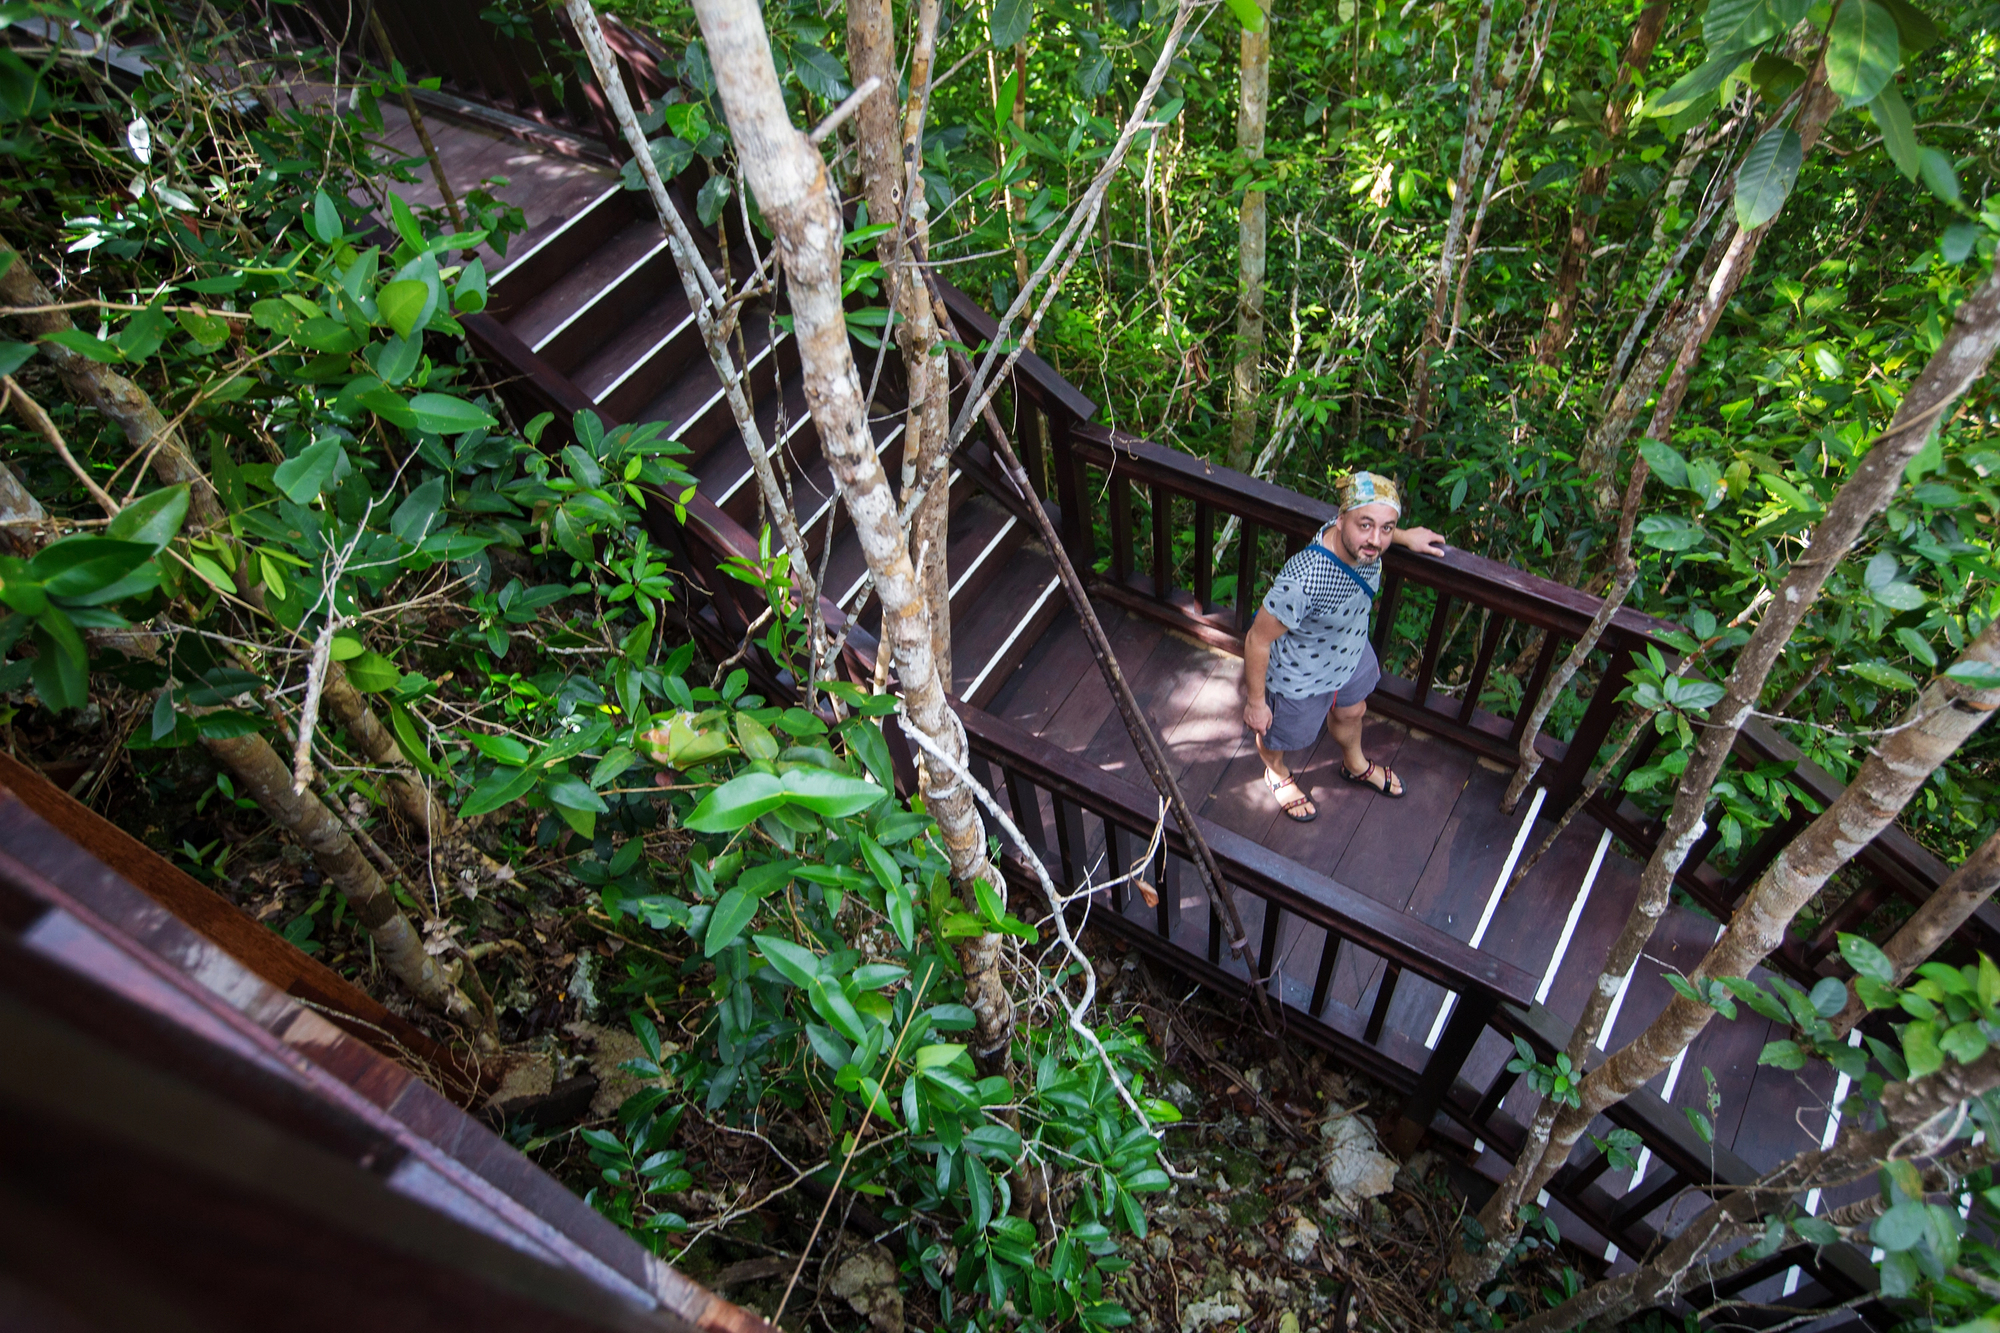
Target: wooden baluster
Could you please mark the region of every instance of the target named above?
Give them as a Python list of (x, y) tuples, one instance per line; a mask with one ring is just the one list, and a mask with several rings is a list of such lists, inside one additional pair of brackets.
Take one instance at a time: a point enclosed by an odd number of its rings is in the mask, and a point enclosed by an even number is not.
[(1063, 875), (1063, 883), (1060, 887), (1067, 891), (1072, 891), (1083, 882), (1086, 868), (1087, 843), (1085, 839), (1081, 808), (1057, 794), (1052, 793), (1058, 846)]
[(1171, 525), (1174, 493), (1155, 484), (1150, 491), (1152, 515), (1152, 567), (1153, 596), (1164, 601), (1174, 589)]
[(1181, 921), (1181, 896), (1186, 874), (1191, 867), (1187, 862), (1163, 848), (1160, 859), (1164, 873), (1156, 884), (1159, 900), (1155, 910), (1155, 927), (1158, 934), (1170, 941), (1178, 931)]
[(1486, 1126), (1496, 1113), (1520, 1077), (1519, 1072), (1509, 1070), (1503, 1066), (1474, 1110), (1472, 1120), (1475, 1126)]
[(1211, 900), (1209, 904), (1207, 942), (1207, 960), (1212, 965), (1220, 966), (1223, 937), (1223, 927), (1216, 904)]
[(1401, 972), (1401, 965), (1393, 961), (1385, 960), (1385, 968), (1377, 990), (1376, 998), (1364, 1031), (1364, 1042), (1373, 1045), (1379, 1040)]
[(1255, 585), (1257, 575), (1257, 548), (1259, 529), (1245, 518), (1239, 525), (1235, 601), (1237, 629), (1239, 634), (1247, 634), (1256, 612)]
[[(1660, 1172), (1656, 1179), (1649, 1176), (1642, 1189), (1636, 1186), (1625, 1195), (1611, 1213), (1609, 1224), (1613, 1231), (1622, 1233), (1628, 1225), (1639, 1222), (1681, 1191), (1689, 1182), (1679, 1171), (1669, 1166), (1662, 1159)], [(1614, 1235), (1613, 1240), (1624, 1238)]]
[(1195, 504), (1194, 591), (1200, 612), (1206, 614), (1211, 607), (1214, 560), (1214, 511), (1206, 501), (1197, 500)]
[(1469, 723), (1477, 706), (1507, 622), (1497, 611), (1489, 611), (1473, 672), (1466, 684), (1464, 698), (1459, 709), (1458, 720), (1461, 724)]
[(1266, 899), (1263, 903), (1264, 919), (1255, 979), (1270, 988), (1273, 994), (1279, 994), (1279, 988), (1274, 985), (1273, 965), (1283, 910), (1274, 902)]
[[(1107, 869), (1107, 877), (1115, 879), (1125, 875), (1131, 868), (1130, 863), (1145, 844), (1132, 845), (1133, 835), (1120, 825), (1106, 821), (1106, 829), (1110, 863)], [(1112, 885), (1110, 896), (1113, 909), (1122, 916), (1133, 895), (1128, 881)]]
[(1047, 833), (1039, 801), (1039, 792), (1027, 779), (1008, 767), (1005, 771), (1005, 784), (1015, 823), (1046, 864), (1050, 859), (1047, 853)]
[(1070, 414), (1058, 408), (1050, 412), (1050, 446), (1061, 513), (1062, 540), (1075, 568), (1087, 577), (1095, 562), (1092, 520), (1085, 497), (1090, 493), (1086, 483), (1084, 459), (1073, 447)]
[(1328, 928), (1319, 959), (1309, 1013), (1316, 1019), (1324, 1010), (1342, 942), (1342, 937), (1332, 929)]
[(1415, 684), (1414, 701), (1418, 708), (1428, 708), (1428, 697), (1434, 678), (1448, 624), (1448, 613), (1453, 600), (1449, 595), (1439, 590)]
[(1510, 743), (1517, 744), (1525, 730), (1528, 721), (1547, 684), (1561, 646), (1561, 636), (1551, 629), (1544, 633), (1543, 641), (1512, 727), (1510, 731)]
[(1127, 586), (1132, 570), (1132, 554), (1131, 481), (1129, 474), (1118, 467), (1118, 456), (1114, 450), (1113, 462), (1108, 478), (1110, 505), (1111, 577), (1120, 587)]
[(1869, 880), (1829, 915), (1806, 945), (1806, 959), (1815, 966), (1836, 947), (1840, 933), (1854, 933), (1891, 893), (1892, 885), (1880, 876), (1871, 875)]
[(1015, 408), (1013, 427), (1015, 448), (1032, 487), (1038, 496), (1047, 496), (1047, 483), (1044, 464), (1041, 414), (1030, 396), (1023, 392), (1019, 375), (1011, 376)]
[[(1607, 668), (1584, 711), (1562, 763), (1553, 774), (1545, 774), (1550, 809), (1565, 808), (1580, 793), (1599, 752), (1623, 708), (1618, 696), (1624, 691), (1635, 660), (1636, 642), (1628, 634), (1608, 633), (1604, 642), (1608, 653)], [(1700, 863), (1691, 859), (1687, 864), (1690, 869)]]
[(1377, 599), (1375, 627), (1373, 633), (1373, 643), (1384, 674), (1389, 670), (1391, 640), (1404, 582), (1402, 574), (1385, 564), (1384, 582)]
[(1481, 988), (1461, 992), (1454, 1010), (1414, 1089), (1401, 1108), (1402, 1122), (1396, 1138), (1411, 1147), (1436, 1116), (1465, 1062), (1497, 1007), (1497, 997)]
[(1747, 892), (1784, 847), (1790, 843), (1812, 818), (1794, 805), (1789, 816), (1766, 829), (1738, 863), (1727, 883), (1726, 893), (1732, 906)]
[(1581, 1165), (1566, 1165), (1550, 1183), (1551, 1193), (1575, 1195), (1586, 1189), (1601, 1176), (1610, 1165), (1608, 1157), (1601, 1151), (1593, 1150)]

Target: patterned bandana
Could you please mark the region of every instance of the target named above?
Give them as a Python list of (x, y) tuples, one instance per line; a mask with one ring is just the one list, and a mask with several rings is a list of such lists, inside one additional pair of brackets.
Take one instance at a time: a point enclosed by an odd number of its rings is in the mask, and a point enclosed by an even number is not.
[(1402, 510), (1399, 492), (1394, 481), (1382, 475), (1365, 471), (1357, 471), (1337, 479), (1338, 510), (1343, 514), (1367, 504), (1385, 504), (1393, 508), (1400, 517)]

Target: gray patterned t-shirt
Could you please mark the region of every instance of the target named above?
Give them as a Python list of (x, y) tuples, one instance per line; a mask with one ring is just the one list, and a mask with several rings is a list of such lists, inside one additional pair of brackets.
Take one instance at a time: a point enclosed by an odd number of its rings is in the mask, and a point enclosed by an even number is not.
[[(1272, 644), (1266, 678), (1266, 693), (1288, 698), (1309, 698), (1329, 694), (1347, 682), (1357, 668), (1367, 639), (1369, 613), (1372, 598), (1325, 556), (1309, 548), (1294, 555), (1280, 571), (1261, 605), (1288, 629)], [(1372, 592), (1381, 586), (1380, 561), (1353, 567)]]

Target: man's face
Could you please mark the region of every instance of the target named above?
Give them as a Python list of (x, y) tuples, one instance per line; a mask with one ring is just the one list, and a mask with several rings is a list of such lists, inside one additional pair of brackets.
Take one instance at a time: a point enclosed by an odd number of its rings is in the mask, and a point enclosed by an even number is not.
[(1379, 560), (1390, 543), (1399, 515), (1393, 505), (1374, 503), (1360, 506), (1341, 515), (1335, 524), (1343, 545), (1364, 564)]

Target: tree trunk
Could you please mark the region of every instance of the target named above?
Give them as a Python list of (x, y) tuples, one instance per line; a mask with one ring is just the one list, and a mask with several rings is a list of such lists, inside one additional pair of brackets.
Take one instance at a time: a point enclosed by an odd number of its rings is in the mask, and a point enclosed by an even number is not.
[[(850, 349), (841, 299), (842, 222), (828, 187), (824, 162), (787, 115), (761, 14), (752, 0), (697, 0), (695, 12), (708, 46), (724, 109), (750, 186), (778, 239), (804, 374), (805, 394), (881, 601), (884, 645), (892, 654), (910, 721), (962, 763), (966, 748), (936, 669), (927, 604), (915, 576), (905, 534), (897, 521), (894, 495), (869, 432), (865, 401)], [(958, 942), (969, 1002), (977, 1017), (975, 1056), (988, 1068), (1006, 1065), (1014, 1012), (1000, 972), (1001, 939), (990, 934)], [(969, 903), (980, 879), (1004, 894), (1001, 878), (985, 859), (986, 835), (969, 790), (941, 773), (928, 784), (929, 809), (939, 824), (955, 882)]]
[[(1601, 1028), (1614, 996), (1666, 911), (1675, 877), (1704, 827), (1708, 796), (1786, 643), (1865, 526), (1892, 498), (1908, 462), (1923, 446), (1953, 403), (1983, 374), (2000, 340), (2000, 272), (1992, 274), (1959, 305), (1950, 331), (1902, 401), (1888, 428), (1875, 439), (1804, 545), (1809, 554), (1794, 563), (1737, 660), (1720, 701), (1711, 709), (1654, 852), (1642, 872), (1638, 896), (1590, 995), (1576, 1030), (1585, 1043)], [(1565, 1160), (1589, 1118), (1551, 1126), (1545, 1149), (1533, 1137), (1479, 1218), (1490, 1240), (1483, 1251), (1454, 1264), (1468, 1286), (1488, 1279), (1518, 1233), (1517, 1206), (1534, 1196)], [(1538, 1127), (1550, 1116), (1546, 1103), (1537, 1114)]]
[[(2000, 888), (2000, 831), (1994, 832), (1968, 859), (1964, 860), (1881, 948), (1894, 966), (1897, 984), (1927, 960)], [(1866, 1011), (1850, 984), (1847, 1006), (1831, 1021), (1836, 1036), (1844, 1038)]]
[[(1237, 304), (1231, 435), (1226, 464), (1237, 471), (1250, 470), (1260, 412), (1261, 366), (1266, 340), (1264, 299), (1267, 247), (1267, 195), (1253, 175), (1247, 183), (1239, 209), (1239, 287)], [(1266, 5), (1266, 22), (1255, 32), (1243, 27), (1240, 39), (1237, 145), (1249, 173), (1264, 157), (1269, 96), (1270, 26), (1267, 0), (1259, 0)]]
[(1411, 424), (1405, 447), (1416, 457), (1422, 457), (1422, 437), (1428, 428), (1431, 382), (1430, 355), (1441, 345), (1443, 325), (1473, 183), (1483, 159), (1484, 142), (1498, 111), (1498, 99), (1486, 96), (1486, 71), (1491, 39), (1493, 0), (1480, 0), (1460, 163), (1449, 216), (1433, 282), (1432, 305), (1417, 351), (1411, 400)]
[(431, 1009), (477, 1019), (477, 1013), (425, 949), (421, 938), (395, 900), (393, 892), (347, 832), (314, 793), (294, 793), (292, 773), (263, 735), (255, 733), (224, 739), (207, 739), (203, 742), (210, 755), (226, 767), (272, 821), (293, 835), (351, 904), (386, 968), (414, 997)]
[[(226, 517), (214, 487), (188, 451), (178, 432), (141, 387), (109, 368), (50, 341), (38, 346), (54, 365), (74, 401), (117, 422), (135, 452), (149, 455), (154, 475), (164, 484), (189, 486), (191, 519), (203, 530), (222, 524)], [(404, 820), (433, 840), (453, 833), (453, 821), (410, 769), (396, 742), (349, 680), (342, 663), (328, 662), (322, 701), (371, 764), (388, 771), (386, 786), (391, 805)], [(23, 254), (0, 236), (0, 254), (12, 252), (13, 260), (0, 275), (0, 301), (16, 307), (54, 305), (55, 297), (34, 276)], [(17, 316), (30, 332), (40, 337), (75, 327), (66, 311)], [(451, 850), (450, 860), (474, 866), (488, 878), (500, 868), (481, 852), (462, 844)], [(246, 571), (238, 569), (238, 591), (254, 608), (263, 611), (262, 589)]]
[[(1703, 1255), (1718, 1245), (1746, 1234), (1750, 1223), (1773, 1212), (1783, 1212), (1792, 1197), (1811, 1188), (1830, 1189), (1874, 1175), (1882, 1162), (1894, 1158), (1909, 1160), (1932, 1156), (1952, 1142), (1962, 1107), (2000, 1085), (2000, 1050), (1991, 1050), (1968, 1065), (1953, 1062), (1925, 1078), (1887, 1085), (1882, 1094), (1880, 1127), (1873, 1115), (1848, 1117), (1831, 1147), (1802, 1152), (1748, 1186), (1733, 1189), (1708, 1207), (1641, 1268), (1591, 1286), (1563, 1304), (1516, 1324), (1511, 1333), (1556, 1333), (1591, 1321), (1604, 1322), (1667, 1300), (1689, 1281), (1708, 1277), (1698, 1265)], [(1982, 1144), (1931, 1163), (1924, 1186), (1943, 1189), (1990, 1160), (1991, 1147)], [(1860, 1209), (1843, 1221), (1849, 1226), (1867, 1220), (1870, 1210)]]
[[(1537, 365), (1554, 368), (1572, 336), (1578, 292), (1590, 259), (1591, 246), (1609, 179), (1609, 161), (1590, 164), (1579, 178), (1569, 231), (1555, 279), (1555, 288), (1535, 354)], [(1641, 12), (1626, 47), (1617, 76), (1606, 97), (1603, 119), (1608, 154), (1614, 154), (1627, 126), (1621, 94), (1645, 71), (1669, 9), (1668, 0), (1652, 0)]]
[[(1793, 918), (1817, 893), (1831, 875), (1887, 828), (1926, 781), (2000, 706), (2000, 689), (1974, 690), (1941, 675), (1932, 681), (1895, 731), (1883, 739), (1839, 797), (1798, 836), (1760, 876), (1723, 933), (1690, 976), (1699, 988), (1703, 980), (1748, 976), (1782, 941)], [(1592, 1117), (1630, 1094), (1666, 1067), (1702, 1030), (1716, 1011), (1676, 994), (1650, 1026), (1588, 1075), (1581, 1087), (1581, 1104), (1558, 1115), (1550, 1152), (1579, 1137)], [(2000, 620), (1994, 621), (1967, 647), (1958, 662), (2000, 667)]]
[[(897, 78), (893, 16), (889, 0), (850, 0), (846, 6), (848, 67), (851, 81), (858, 89), (871, 78), (880, 79), (882, 92), (863, 100), (854, 115), (857, 155), (869, 224), (899, 226), (903, 211), (901, 198), (905, 179), (897, 121)], [(895, 231), (884, 233), (877, 244), (878, 257), (886, 267), (894, 261), (900, 234)], [(913, 71), (911, 97), (920, 96), (921, 86)]]
[[(1600, 476), (1599, 494), (1609, 485), (1619, 451), (1644, 400), (1668, 359), (1668, 347), (1672, 347), (1673, 368), (1659, 393), (1647, 434), (1665, 443), (1700, 356), (1724, 309), (1749, 271), (1761, 242), (1777, 217), (1746, 233), (1732, 223), (1719, 232), (1704, 263), (1706, 282), (1699, 276), (1691, 291), (1700, 290), (1699, 297), (1680, 306), (1678, 319), (1663, 322), (1653, 344), (1621, 388), (1613, 406), (1587, 441), (1579, 462), (1585, 473)], [(1804, 155), (1810, 155), (1832, 113), (1840, 107), (1840, 99), (1827, 87), (1824, 59), (1816, 61), (1801, 99), (1796, 125)], [(1774, 115), (1763, 129), (1767, 130), (1778, 120)]]

